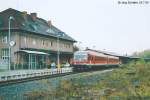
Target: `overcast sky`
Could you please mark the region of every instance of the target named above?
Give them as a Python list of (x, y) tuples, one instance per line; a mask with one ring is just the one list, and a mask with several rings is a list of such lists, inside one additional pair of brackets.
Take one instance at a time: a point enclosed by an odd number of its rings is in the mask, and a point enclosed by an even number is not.
[[(37, 16), (46, 20), (51, 20), (53, 25), (57, 27), (78, 41), (80, 41), (80, 46), (84, 47), (88, 47), (100, 50), (104, 50), (111, 51), (122, 54), (128, 53), (129, 54), (133, 53), (135, 51), (141, 51), (145, 49), (150, 49), (150, 4), (118, 4), (118, 0), (5, 0), (1, 0), (0, 7), (0, 11), (2, 11), (8, 8), (13, 8), (22, 11), (27, 11), (29, 15), (30, 13), (35, 12), (39, 15)], [(134, 1), (138, 1), (136, 0), (131, 0)]]

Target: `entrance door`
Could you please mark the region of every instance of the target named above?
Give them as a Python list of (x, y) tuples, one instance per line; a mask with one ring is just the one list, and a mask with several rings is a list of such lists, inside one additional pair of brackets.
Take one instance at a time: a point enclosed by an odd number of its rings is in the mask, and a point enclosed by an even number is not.
[(31, 54), (31, 69), (36, 69), (37, 62), (36, 57), (36, 55), (35, 54)]

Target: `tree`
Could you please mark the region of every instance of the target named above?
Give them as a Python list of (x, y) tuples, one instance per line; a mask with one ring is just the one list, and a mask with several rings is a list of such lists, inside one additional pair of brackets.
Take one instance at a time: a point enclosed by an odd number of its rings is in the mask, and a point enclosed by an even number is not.
[(73, 48), (73, 52), (79, 51), (80, 50), (78, 46), (74, 45)]
[(141, 52), (136, 52), (132, 54), (135, 56), (147, 58), (150, 58), (150, 49), (146, 50), (145, 50)]

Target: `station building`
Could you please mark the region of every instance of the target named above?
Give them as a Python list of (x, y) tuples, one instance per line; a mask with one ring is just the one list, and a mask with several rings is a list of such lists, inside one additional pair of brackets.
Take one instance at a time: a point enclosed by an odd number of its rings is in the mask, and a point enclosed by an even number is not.
[[(73, 46), (74, 42), (76, 42), (73, 38), (69, 36), (53, 25), (52, 25), (51, 21), (47, 21), (37, 16), (37, 13), (33, 13), (29, 14), (25, 11), (18, 11), (14, 9), (10, 8), (0, 12), (0, 69), (9, 69), (13, 70), (22, 69), (40, 69), (47, 68), (50, 64), (52, 61), (56, 63), (57, 63), (57, 58), (58, 44), (59, 42), (60, 58), (60, 63), (62, 63), (69, 62), (73, 55)], [(10, 58), (11, 62), (11, 66), (12, 67), (8, 68), (9, 52), (9, 51), (9, 47), (11, 47), (11, 56)], [(10, 43), (9, 40), (9, 30), (10, 32)], [(10, 25), (9, 27), (9, 23), (10, 21)]]

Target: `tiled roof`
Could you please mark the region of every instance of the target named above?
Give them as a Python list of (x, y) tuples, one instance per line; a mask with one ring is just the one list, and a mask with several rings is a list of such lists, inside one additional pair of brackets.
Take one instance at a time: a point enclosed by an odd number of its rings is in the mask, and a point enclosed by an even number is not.
[[(37, 17), (34, 21), (33, 18), (32, 19), (31, 15), (27, 14), (26, 16), (26, 20), (23, 16), (23, 12), (21, 12), (11, 8), (5, 10), (1, 12), (0, 13), (0, 31), (4, 30), (8, 30), (8, 20), (10, 16), (13, 16), (15, 20), (12, 20), (11, 25), (11, 30), (18, 30), (25, 31), (37, 34), (44, 35), (48, 36), (57, 37), (57, 34), (61, 32), (62, 34), (62, 31), (57, 28), (54, 26), (53, 25), (49, 26), (48, 23), (48, 22), (41, 18), (39, 18)], [(67, 34), (63, 32), (64, 35), (62, 36), (64, 37), (60, 37), (60, 38), (74, 42), (76, 41), (71, 37), (67, 35)]]

